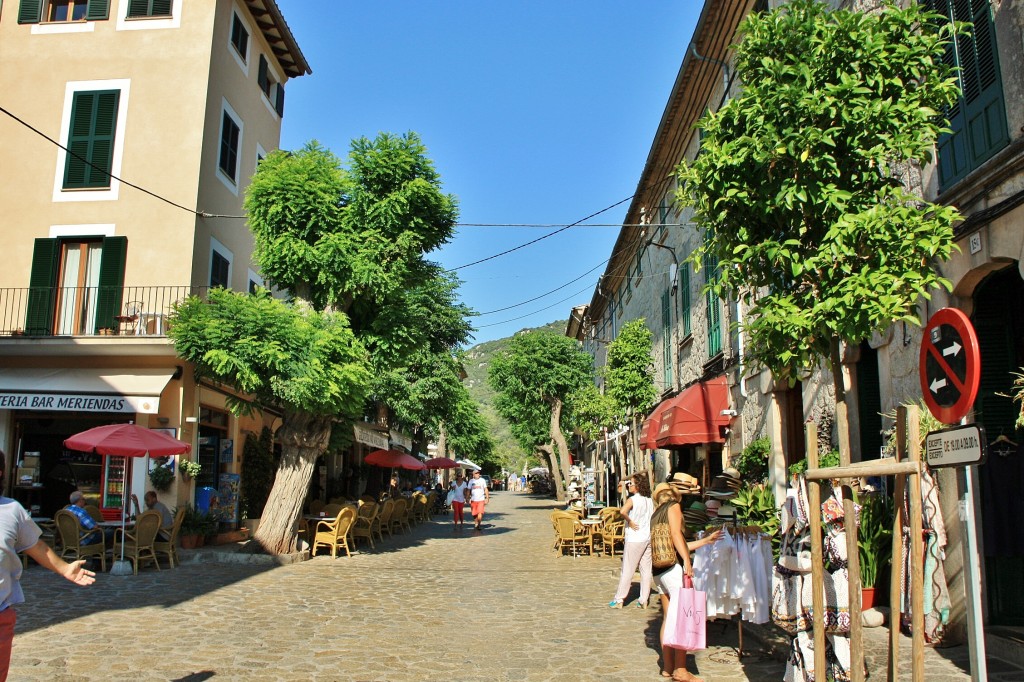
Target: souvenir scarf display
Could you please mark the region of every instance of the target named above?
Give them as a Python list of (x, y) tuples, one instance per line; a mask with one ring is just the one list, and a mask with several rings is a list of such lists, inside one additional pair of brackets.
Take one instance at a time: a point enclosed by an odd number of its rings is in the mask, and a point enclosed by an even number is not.
[[(813, 648), (813, 594), (810, 525), (806, 479), (802, 476), (795, 476), (787, 493), (787, 498), (782, 508), (780, 530), (782, 537), (780, 557), (774, 569), (771, 613), (773, 621), (793, 636), (785, 677), (786, 682), (812, 682), (815, 678)], [(840, 488), (832, 488), (830, 493), (822, 502), (825, 613), (823, 617), (826, 633), (826, 662), (828, 669), (821, 678), (845, 682), (849, 680), (850, 654), (848, 635), (850, 627), (849, 585), (843, 505)], [(823, 486), (823, 496), (829, 489)]]
[[(921, 479), (922, 501), (922, 526), (925, 540), (923, 593), (924, 605), (924, 635), (926, 643), (940, 640), (948, 622), (951, 605), (943, 565), (945, 557), (946, 535), (939, 499), (939, 488), (929, 469), (923, 466)], [(901, 593), (900, 597), (901, 627), (906, 634), (911, 634), (910, 553), (909, 549), (910, 531), (909, 495), (911, 490), (908, 484), (903, 502), (902, 527), (903, 538), (901, 561)]]

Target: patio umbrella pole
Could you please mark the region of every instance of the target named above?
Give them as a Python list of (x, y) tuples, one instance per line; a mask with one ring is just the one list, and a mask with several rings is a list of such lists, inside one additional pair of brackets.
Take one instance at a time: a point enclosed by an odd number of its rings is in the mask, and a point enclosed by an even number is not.
[[(122, 527), (121, 558), (113, 561), (110, 574), (116, 576), (125, 576), (133, 574), (131, 562), (125, 560), (124, 555), (126, 524), (127, 500), (129, 499), (131, 486), (131, 477), (126, 474), (126, 493), (122, 495)], [(128, 472), (128, 461), (126, 456), (125, 461), (125, 471)]]

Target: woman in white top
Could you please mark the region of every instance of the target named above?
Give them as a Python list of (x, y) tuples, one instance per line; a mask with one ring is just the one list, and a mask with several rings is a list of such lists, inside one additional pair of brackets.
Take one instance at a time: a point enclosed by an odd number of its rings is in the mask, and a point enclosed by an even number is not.
[(652, 582), (652, 564), (650, 538), (650, 520), (654, 510), (649, 483), (645, 473), (641, 472), (635, 474), (625, 482), (625, 490), (633, 494), (623, 505), (620, 512), (625, 521), (622, 571), (618, 587), (613, 600), (608, 605), (612, 608), (622, 608), (624, 600), (629, 592), (634, 574), (639, 566), (641, 579), (640, 588), (640, 596), (636, 604), (638, 608), (647, 608)]

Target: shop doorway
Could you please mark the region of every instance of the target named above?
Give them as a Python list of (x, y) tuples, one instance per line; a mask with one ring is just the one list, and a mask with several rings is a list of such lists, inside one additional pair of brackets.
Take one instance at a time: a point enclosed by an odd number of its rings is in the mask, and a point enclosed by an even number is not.
[(860, 344), (859, 353), (859, 360), (856, 365), (857, 397), (860, 445), (860, 461), (880, 458), (883, 443), (882, 427), (880, 383), (878, 367), (878, 352), (865, 341)]
[(787, 471), (789, 467), (805, 458), (804, 416), (802, 382), (797, 381), (793, 386), (781, 391), (776, 394), (781, 414), (782, 440), (782, 445)]
[(989, 622), (994, 625), (1024, 626), (1024, 526), (1019, 522), (1024, 516), (1024, 505), (1020, 485), (1024, 477), (1024, 449), (1019, 444), (1024, 443), (1024, 436), (1015, 426), (1019, 406), (1008, 397), (1013, 391), (1014, 373), (1020, 372), (1024, 358), (1024, 285), (1015, 262), (1012, 266), (991, 274), (975, 289), (973, 323), (977, 333), (981, 355), (981, 377), (978, 397), (975, 403), (975, 419), (984, 426), (989, 444), (989, 457), (979, 469), (985, 558), (986, 588)]

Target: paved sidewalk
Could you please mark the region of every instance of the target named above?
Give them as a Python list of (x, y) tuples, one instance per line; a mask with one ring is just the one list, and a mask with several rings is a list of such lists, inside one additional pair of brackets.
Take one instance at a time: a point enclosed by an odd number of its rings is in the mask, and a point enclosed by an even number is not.
[[(339, 681), (418, 680), (443, 682), (660, 680), (657, 643), (660, 609), (606, 608), (617, 581), (619, 558), (558, 557), (551, 550), (552, 531), (547, 515), (554, 501), (501, 491), (493, 495), (483, 532), (454, 531), (448, 518), (441, 517), (348, 558), (317, 557), (304, 563), (282, 566), (223, 563), (193, 563), (159, 573), (150, 568), (138, 576), (101, 576), (95, 586), (81, 590), (33, 564), (22, 579), (29, 603), (19, 606), (10, 679), (66, 682), (92, 680), (316, 680)], [(691, 669), (709, 681), (781, 680), (784, 665), (745, 635), (748, 656), (736, 658), (736, 624), (711, 623), (708, 629), (709, 649), (691, 659)]]

